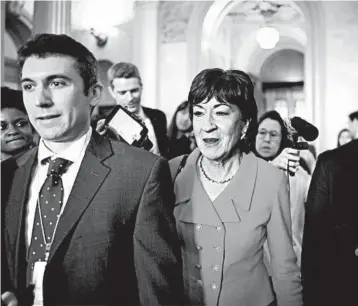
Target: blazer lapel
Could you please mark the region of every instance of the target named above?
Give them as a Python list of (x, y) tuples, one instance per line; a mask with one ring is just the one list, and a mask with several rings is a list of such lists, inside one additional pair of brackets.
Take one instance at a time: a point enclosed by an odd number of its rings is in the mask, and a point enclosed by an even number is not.
[(49, 263), (65, 238), (78, 221), (82, 214), (91, 202), (93, 198), (98, 191), (103, 182), (108, 175), (110, 170), (107, 166), (103, 164), (104, 160), (113, 155), (112, 149), (109, 140), (104, 138), (99, 141), (95, 135), (91, 140), (84, 157), (78, 173), (73, 187), (58, 225), (48, 260)]
[(5, 219), (6, 231), (7, 231), (11, 248), (13, 266), (9, 268), (13, 268), (14, 283), (18, 286), (20, 252), (22, 231), (25, 227), (23, 226), (24, 216), (26, 213), (26, 208), (27, 192), (31, 179), (32, 169), (36, 161), (37, 148), (25, 154), (27, 155), (21, 158), (21, 162), (19, 168), (15, 170), (8, 201), (5, 210)]
[(181, 221), (209, 225), (217, 225), (222, 223), (214, 208), (210, 199), (201, 183), (197, 173), (196, 165), (200, 152), (197, 148), (189, 156), (186, 165), (177, 177), (174, 188), (176, 196), (176, 201), (177, 219)]
[(219, 201), (221, 203), (232, 203), (235, 208), (237, 216), (232, 216), (232, 218), (224, 221), (229, 222), (241, 221), (240, 210), (249, 211), (251, 207), (252, 198), (254, 191), (256, 181), (258, 164), (257, 163), (257, 159), (253, 153), (243, 155), (242, 161), (238, 171), (235, 175), (230, 183), (223, 191), (218, 197), (215, 201)]

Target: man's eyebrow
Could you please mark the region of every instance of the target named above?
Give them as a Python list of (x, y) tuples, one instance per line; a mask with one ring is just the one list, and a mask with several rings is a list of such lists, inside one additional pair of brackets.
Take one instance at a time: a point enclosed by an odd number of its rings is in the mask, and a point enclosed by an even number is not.
[(20, 82), (21, 84), (25, 82), (33, 82), (33, 80), (29, 78), (22, 78)]
[[(58, 78), (68, 80), (66, 81), (71, 81), (71, 77), (70, 79), (68, 76), (61, 74), (53, 74), (55, 75), (51, 75), (47, 77), (46, 76), (46, 81), (48, 82)], [(21, 84), (25, 82), (33, 82), (35, 81), (30, 78), (24, 78), (20, 80)]]
[(61, 74), (53, 74), (55, 75), (51, 75), (47, 77), (46, 76), (46, 81), (48, 82), (58, 78), (60, 79), (64, 79), (68, 81), (71, 81), (72, 79), (65, 75)]

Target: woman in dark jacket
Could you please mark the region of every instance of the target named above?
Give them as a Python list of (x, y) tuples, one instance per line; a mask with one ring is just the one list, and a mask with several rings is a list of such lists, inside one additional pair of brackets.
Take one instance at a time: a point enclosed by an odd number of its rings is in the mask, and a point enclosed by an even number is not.
[(172, 120), (168, 130), (169, 146), (169, 158), (173, 158), (182, 155), (186, 154), (190, 154), (196, 147), (195, 139), (193, 134), (192, 123), (190, 118), (188, 101), (183, 101), (177, 108), (175, 112)]

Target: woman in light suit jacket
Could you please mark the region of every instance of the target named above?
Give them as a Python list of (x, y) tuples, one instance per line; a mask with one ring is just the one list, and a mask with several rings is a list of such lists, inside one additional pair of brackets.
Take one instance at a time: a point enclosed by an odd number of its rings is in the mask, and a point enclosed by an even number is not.
[[(292, 245), (288, 182), (283, 172), (266, 162), (257, 158), (252, 152), (256, 131), (257, 108), (253, 93), (254, 88), (250, 78), (246, 73), (236, 70), (206, 69), (199, 73), (194, 79), (189, 92), (189, 104), (198, 148), (190, 154), (183, 169), (178, 173), (178, 167), (183, 157), (178, 157), (170, 162), (175, 182), (176, 203), (175, 212), (178, 232), (182, 243), (183, 273), (187, 301), (187, 305), (228, 306), (264, 306), (272, 304), (275, 294), (279, 306), (294, 306), (302, 305), (300, 275)], [(273, 271), (273, 289), (263, 260), (263, 245), (267, 239)]]

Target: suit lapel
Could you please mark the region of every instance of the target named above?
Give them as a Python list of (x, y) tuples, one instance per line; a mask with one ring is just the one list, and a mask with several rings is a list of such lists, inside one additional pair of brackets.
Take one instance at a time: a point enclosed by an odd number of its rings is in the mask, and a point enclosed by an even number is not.
[(176, 195), (177, 219), (181, 221), (193, 223), (198, 223), (208, 225), (217, 225), (222, 223), (214, 208), (210, 199), (201, 183), (197, 173), (196, 165), (200, 152), (197, 148), (189, 156), (186, 165), (176, 178), (174, 190)]
[(78, 221), (81, 216), (92, 200), (110, 171), (110, 168), (103, 164), (104, 160), (113, 155), (112, 149), (109, 140), (104, 138), (99, 141), (95, 135), (91, 140), (84, 157), (71, 192), (67, 201), (66, 206), (59, 222), (49, 256), (48, 262), (50, 262), (54, 255), (65, 238)]
[[(242, 161), (237, 173), (235, 175), (232, 180), (229, 184), (216, 199), (214, 203), (227, 203), (227, 205), (233, 205), (235, 209), (237, 216), (233, 215), (228, 216), (225, 220), (227, 222), (234, 222), (241, 221), (242, 217), (239, 210), (249, 211), (251, 208), (251, 204), (255, 186), (257, 174), (257, 159), (253, 153), (243, 155)], [(230, 212), (234, 211), (231, 208)], [(225, 215), (229, 215), (226, 212)]]
[(37, 148), (25, 154), (27, 155), (21, 158), (21, 162), (18, 169), (15, 171), (13, 180), (11, 185), (11, 189), (5, 211), (5, 224), (9, 239), (12, 257), (14, 277), (14, 283), (18, 285), (20, 254), (22, 231), (25, 227), (23, 225), (24, 218), (26, 211), (27, 192), (31, 179), (32, 169), (36, 161)]

